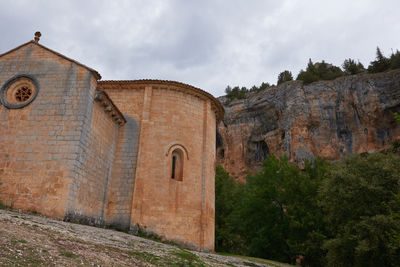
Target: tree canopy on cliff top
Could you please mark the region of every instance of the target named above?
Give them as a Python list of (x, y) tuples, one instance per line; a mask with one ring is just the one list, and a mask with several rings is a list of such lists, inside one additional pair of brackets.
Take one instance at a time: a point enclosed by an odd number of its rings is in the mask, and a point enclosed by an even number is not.
[[(389, 58), (384, 56), (379, 47), (376, 48), (376, 59), (370, 63), (366, 70), (361, 62), (355, 60), (350, 58), (345, 60), (341, 66), (342, 68), (327, 63), (323, 60), (314, 64), (310, 58), (306, 70), (300, 70), (296, 80), (301, 80), (305, 84), (309, 84), (316, 81), (323, 80), (332, 80), (345, 75), (353, 75), (368, 71), (370, 73), (377, 73), (400, 68), (400, 51), (393, 52)], [(227, 86), (225, 90), (226, 96), (230, 101), (234, 99), (242, 99), (246, 98), (249, 92), (260, 91), (272, 86), (274, 86), (263, 82), (261, 86), (254, 86), (250, 89), (243, 87), (236, 86), (234, 87)], [(278, 75), (277, 86), (285, 82), (293, 80), (292, 74), (289, 70), (285, 70)]]

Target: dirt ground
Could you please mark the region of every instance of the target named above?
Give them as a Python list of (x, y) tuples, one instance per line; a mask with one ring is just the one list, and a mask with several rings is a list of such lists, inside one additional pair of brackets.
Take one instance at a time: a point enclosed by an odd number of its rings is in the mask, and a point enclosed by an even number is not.
[(100, 228), (64, 222), (37, 215), (7, 210), (0, 210), (0, 266), (134, 266), (267, 266), (282, 267), (286, 265), (273, 262), (255, 261), (235, 257), (225, 256), (209, 253), (202, 253), (186, 250), (174, 245), (166, 244), (109, 229)]

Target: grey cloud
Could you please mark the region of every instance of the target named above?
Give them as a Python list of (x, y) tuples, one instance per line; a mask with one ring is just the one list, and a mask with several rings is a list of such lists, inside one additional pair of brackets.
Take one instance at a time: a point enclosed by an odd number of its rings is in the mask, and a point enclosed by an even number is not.
[(226, 85), (252, 86), (266, 82), (275, 83), (279, 72), (288, 69), (295, 75), (306, 66), (309, 57), (316, 61), (324, 60), (339, 65), (348, 57), (359, 59), (366, 66), (374, 57), (375, 49), (378, 44), (387, 55), (393, 49), (400, 49), (400, 41), (396, 35), (400, 28), (397, 16), (400, 6), (400, 2), (393, 0), (375, 1), (371, 0), (337, 1), (297, 0), (275, 1), (207, 0), (203, 1), (191, 0), (80, 1), (76, 0), (41, 1), (16, 0), (2, 2), (0, 25), (0, 54), (33, 38), (33, 34), (37, 29), (43, 32), (41, 43), (98, 70), (105, 79), (124, 79), (155, 78), (176, 80), (192, 84), (217, 95), (222, 95)]

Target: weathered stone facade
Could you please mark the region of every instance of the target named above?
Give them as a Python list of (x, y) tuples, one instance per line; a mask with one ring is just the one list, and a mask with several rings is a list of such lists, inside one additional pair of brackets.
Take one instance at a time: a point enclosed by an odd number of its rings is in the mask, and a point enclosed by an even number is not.
[(139, 227), (198, 250), (214, 250), (214, 174), (216, 123), (223, 117), (223, 109), (220, 103), (209, 94), (197, 88), (177, 82), (153, 80), (125, 81), (98, 81), (102, 78), (96, 71), (43, 46), (36, 39), (0, 55), (0, 201), (17, 209), (36, 211), (52, 217), (96, 225), (110, 224), (135, 230)]

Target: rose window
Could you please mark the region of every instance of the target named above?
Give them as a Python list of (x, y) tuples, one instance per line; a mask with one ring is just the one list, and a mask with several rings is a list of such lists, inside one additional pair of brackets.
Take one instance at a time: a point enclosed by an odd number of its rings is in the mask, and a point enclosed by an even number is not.
[(22, 87), (18, 89), (17, 89), (15, 93), (15, 98), (17, 102), (24, 102), (30, 99), (32, 95), (32, 90), (28, 87)]
[(17, 109), (22, 108), (30, 104), (35, 99), (38, 94), (39, 89), (39, 85), (35, 78), (29, 75), (18, 75), (11, 79), (1, 88), (0, 95), (0, 99), (2, 104), (6, 107), (12, 109)]

